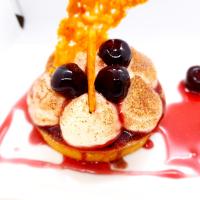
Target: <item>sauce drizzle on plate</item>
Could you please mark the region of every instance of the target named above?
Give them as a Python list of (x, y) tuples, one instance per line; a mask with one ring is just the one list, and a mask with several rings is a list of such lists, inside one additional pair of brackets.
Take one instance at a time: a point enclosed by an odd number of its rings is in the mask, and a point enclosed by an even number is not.
[[(184, 84), (182, 81), (179, 86), (179, 91), (184, 99), (180, 102), (169, 105), (163, 118), (159, 125), (158, 130), (164, 137), (167, 150), (167, 156), (166, 163), (171, 167), (170, 165), (177, 165), (183, 167), (187, 167), (195, 171), (197, 175), (200, 175), (200, 165), (199, 161), (200, 155), (200, 95), (190, 93), (185, 90)], [(82, 161), (77, 161), (64, 157), (63, 161), (59, 164), (54, 164), (49, 162), (19, 158), (11, 158), (7, 159), (0, 155), (0, 162), (23, 164), (35, 167), (43, 168), (44, 167), (59, 169), (69, 169), (77, 171), (98, 174), (107, 174), (130, 175), (150, 175), (171, 178), (181, 178), (192, 176), (179, 170), (171, 169), (156, 171), (125, 171), (119, 168), (113, 168), (113, 164), (109, 163), (90, 163)], [(12, 123), (14, 114), (18, 110), (23, 111), (26, 117), (27, 123), (31, 124), (27, 109), (26, 94), (13, 108), (0, 128), (0, 144), (1, 144)], [(35, 128), (34, 125), (29, 138), (30, 145), (46, 145)], [(145, 147), (149, 149), (153, 145), (149, 140)]]

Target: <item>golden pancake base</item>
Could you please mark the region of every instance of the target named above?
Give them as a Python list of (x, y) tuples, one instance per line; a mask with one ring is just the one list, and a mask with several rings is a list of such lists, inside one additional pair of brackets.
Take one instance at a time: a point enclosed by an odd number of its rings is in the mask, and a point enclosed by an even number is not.
[(38, 128), (40, 133), (45, 141), (50, 146), (55, 150), (68, 157), (76, 160), (92, 162), (109, 162), (117, 160), (137, 150), (143, 146), (149, 138), (150, 134), (146, 136), (141, 139), (132, 141), (127, 143), (125, 146), (117, 148), (110, 149), (88, 150), (77, 149), (59, 142), (55, 140), (46, 132), (45, 131)]

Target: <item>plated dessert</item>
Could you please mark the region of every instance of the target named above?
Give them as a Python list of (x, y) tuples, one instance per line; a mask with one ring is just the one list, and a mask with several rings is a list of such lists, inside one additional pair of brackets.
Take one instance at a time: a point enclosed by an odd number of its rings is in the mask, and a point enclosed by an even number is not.
[(163, 92), (158, 82), (155, 69), (150, 59), (129, 46), (127, 43), (121, 40), (108, 40), (102, 44), (96, 56), (96, 60), (95, 64), (96, 74), (95, 81), (96, 107), (94, 112), (90, 113), (88, 103), (86, 67), (87, 67), (86, 56), (83, 52), (79, 53), (72, 62), (57, 68), (53, 74), (49, 74), (48, 70), (51, 66), (53, 57), (52, 56), (47, 64), (46, 72), (37, 79), (29, 93), (28, 98), (28, 105), (31, 118), (46, 142), (56, 150), (69, 157), (80, 160), (108, 162), (118, 159), (134, 151), (143, 146), (158, 124), (163, 114), (164, 106), (164, 97)]
[(56, 50), (50, 58), (48, 62), (44, 73), (36, 81), (30, 91), (27, 98), (29, 114), (33, 122), (46, 142), (53, 148), (66, 156), (77, 160), (107, 162), (117, 160), (143, 146), (158, 124), (163, 114), (164, 106), (164, 95), (157, 79), (156, 71), (150, 59), (133, 48), (126, 42), (120, 39), (108, 39), (107, 32), (110, 28), (116, 25), (123, 17), (127, 8), (143, 1), (134, 1), (130, 2), (122, 1), (114, 3), (114, 1), (109, 3), (102, 1), (89, 2), (75, 1), (70, 1), (68, 8), (68, 17), (61, 22), (58, 33), (60, 37)]
[[(23, 164), (36, 167), (49, 167), (59, 169), (69, 169), (84, 172), (100, 174), (153, 175), (162, 177), (179, 178), (189, 177), (200, 175), (199, 153), (200, 139), (199, 131), (200, 101), (200, 66), (193, 66), (187, 72), (186, 79), (179, 84), (179, 92), (183, 99), (179, 102), (165, 106), (165, 96), (157, 76), (155, 67), (150, 59), (138, 51), (123, 39), (109, 39), (108, 30), (116, 26), (125, 15), (128, 8), (144, 2), (136, 0), (129, 1), (83, 1), (70, 1), (67, 10), (69, 15), (61, 21), (58, 31), (59, 40), (55, 50), (50, 57), (43, 73), (33, 84), (29, 91), (13, 108), (0, 128), (0, 162)], [(156, 131), (155, 137), (160, 133), (166, 145), (166, 155), (165, 164), (153, 159), (156, 165), (155, 170), (141, 170), (132, 166), (137, 164), (138, 155), (143, 152), (140, 162), (140, 167), (149, 166), (145, 160), (146, 150), (130, 155), (142, 147), (149, 148), (153, 147), (153, 142), (149, 139)], [(23, 136), (27, 138), (17, 144), (22, 135), (18, 131), (19, 110), (28, 131)], [(48, 161), (54, 153), (60, 158), (60, 162)], [(9, 143), (9, 137), (12, 144), (7, 156), (4, 143)], [(34, 152), (34, 157), (23, 157), (28, 152)], [(156, 148), (164, 143), (155, 143)], [(41, 159), (40, 154), (44, 154), (45, 159)], [(132, 162), (135, 154), (136, 161)], [(45, 153), (51, 151), (50, 156)], [(16, 142), (13, 136), (17, 136)], [(122, 161), (124, 156), (126, 161)]]

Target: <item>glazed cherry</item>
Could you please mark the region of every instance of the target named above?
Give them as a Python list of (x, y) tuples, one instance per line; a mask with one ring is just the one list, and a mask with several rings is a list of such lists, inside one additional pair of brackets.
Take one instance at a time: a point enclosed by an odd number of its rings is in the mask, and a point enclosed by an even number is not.
[(189, 69), (187, 72), (185, 83), (187, 89), (191, 91), (200, 93), (200, 66), (194, 66), (190, 68)]
[(131, 60), (131, 50), (129, 46), (125, 41), (118, 39), (110, 39), (103, 43), (100, 47), (99, 52), (98, 54), (103, 61), (108, 65), (118, 65), (126, 67), (128, 66)]
[(95, 81), (95, 86), (96, 90), (100, 93), (108, 100), (114, 103), (118, 103), (122, 101), (127, 95), (130, 84), (130, 79), (129, 74), (126, 68), (125, 67), (117, 66), (108, 66), (99, 71), (99, 72)]
[(79, 68), (77, 64), (73, 63), (69, 63), (61, 66), (57, 68), (53, 75), (51, 79), (51, 86), (53, 90), (61, 94), (67, 98), (69, 98), (71, 99), (79, 96), (87, 92), (87, 78), (85, 73)]

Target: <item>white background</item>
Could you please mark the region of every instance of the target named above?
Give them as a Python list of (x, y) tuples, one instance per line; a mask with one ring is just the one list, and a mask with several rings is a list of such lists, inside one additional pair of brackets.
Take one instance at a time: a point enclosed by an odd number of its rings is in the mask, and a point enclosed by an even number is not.
[[(111, 31), (111, 37), (120, 38), (125, 40), (130, 44), (150, 57), (155, 64), (157, 69), (159, 78), (164, 88), (167, 98), (168, 103), (178, 101), (179, 97), (176, 87), (180, 80), (184, 79), (187, 68), (193, 65), (200, 64), (200, 0), (150, 0), (149, 3), (131, 10), (126, 18), (116, 29)], [(153, 177), (99, 176), (82, 174), (69, 171), (36, 169), (27, 167), (7, 165), (0, 166), (0, 199), (60, 199), (113, 199), (135, 199), (145, 199), (149, 198), (160, 199), (199, 199), (200, 195), (199, 192), (200, 178), (196, 178), (180, 180), (172, 180)], [(21, 0), (22, 9), (26, 19), (24, 31), (20, 29), (12, 11), (9, 0), (0, 0), (0, 124), (11, 107), (27, 90), (37, 76), (43, 72), (46, 61), (49, 55), (54, 49), (56, 42), (56, 32), (60, 19), (65, 16), (66, 0)]]

